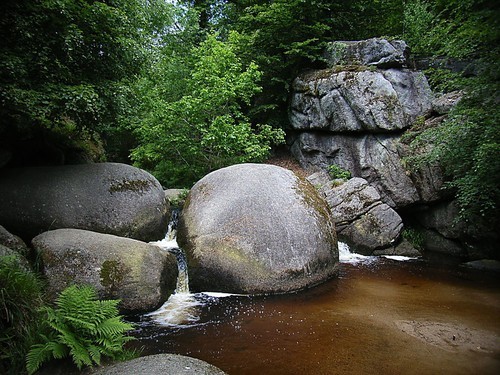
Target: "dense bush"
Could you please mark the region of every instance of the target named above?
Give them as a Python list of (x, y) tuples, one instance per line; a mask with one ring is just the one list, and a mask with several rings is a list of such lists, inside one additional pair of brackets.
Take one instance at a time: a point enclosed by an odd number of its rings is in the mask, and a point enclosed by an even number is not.
[(22, 374), (25, 369), (24, 359), (30, 347), (34, 343), (41, 324), (38, 309), (43, 305), (42, 296), (43, 284), (39, 277), (28, 269), (18, 256), (0, 256), (0, 374)]

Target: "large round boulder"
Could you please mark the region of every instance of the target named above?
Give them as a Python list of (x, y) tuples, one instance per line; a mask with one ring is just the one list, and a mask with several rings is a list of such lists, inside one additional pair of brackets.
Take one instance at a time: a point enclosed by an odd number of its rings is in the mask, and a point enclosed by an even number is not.
[(75, 228), (133, 238), (146, 241), (163, 239), (168, 223), (168, 206), (163, 189), (157, 180), (147, 172), (129, 165), (113, 163), (96, 163), (94, 164), (71, 165), (52, 167), (37, 167), (2, 170), (0, 181), (0, 223), (11, 232), (16, 234), (28, 241), (36, 235), (51, 229), (66, 228)]
[(48, 296), (53, 299), (63, 290), (71, 284), (83, 284), (95, 287), (100, 297), (110, 299), (121, 299), (120, 310), (124, 313), (139, 313), (156, 309), (166, 300), (175, 287), (177, 274), (177, 264), (174, 256), (156, 246), (132, 239), (77, 229), (59, 229), (40, 234), (33, 239), (32, 243), (36, 251), (40, 254), (43, 265), (43, 272), (48, 281)]
[(218, 170), (207, 175), (192, 188), (187, 198), (178, 228), (178, 241), (187, 253), (191, 289), (197, 291), (208, 290), (251, 294), (282, 293), (302, 289), (326, 280), (336, 274), (338, 266), (338, 252), (335, 231), (326, 203), (307, 181), (299, 179), (293, 172), (277, 166), (260, 164), (240, 164)]

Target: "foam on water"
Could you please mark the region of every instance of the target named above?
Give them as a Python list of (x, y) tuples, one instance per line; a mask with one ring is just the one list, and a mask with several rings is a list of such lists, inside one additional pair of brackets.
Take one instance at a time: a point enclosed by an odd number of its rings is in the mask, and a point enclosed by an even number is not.
[(342, 263), (356, 264), (359, 263), (370, 263), (376, 260), (378, 258), (374, 256), (367, 256), (351, 252), (349, 246), (345, 243), (338, 241), (339, 257), (339, 261)]
[(395, 255), (382, 255), (382, 257), (393, 260), (398, 261), (407, 261), (417, 259), (419, 258), (417, 257), (399, 256)]
[(146, 314), (144, 316), (152, 318), (158, 324), (166, 326), (187, 326), (197, 322), (199, 319), (199, 311), (203, 303), (195, 298), (195, 295), (188, 293), (176, 293), (171, 295), (167, 301), (157, 310)]

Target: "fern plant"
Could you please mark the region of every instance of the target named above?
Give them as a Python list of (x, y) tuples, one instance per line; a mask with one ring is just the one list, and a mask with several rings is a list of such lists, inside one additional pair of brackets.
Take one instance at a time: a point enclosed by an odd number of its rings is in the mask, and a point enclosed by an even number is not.
[(122, 359), (130, 357), (132, 353), (124, 349), (124, 344), (134, 338), (124, 334), (133, 328), (131, 324), (124, 322), (118, 314), (117, 306), (120, 300), (98, 300), (96, 290), (89, 286), (79, 286), (73, 285), (62, 291), (56, 302), (56, 308), (46, 307), (42, 308), (48, 327), (48, 333), (40, 335), (43, 342), (33, 345), (27, 356), (27, 369), (29, 374), (33, 374), (43, 363), (53, 358), (59, 359), (71, 356), (74, 363), (79, 369), (85, 366), (99, 365), (102, 357), (108, 357), (112, 359)]

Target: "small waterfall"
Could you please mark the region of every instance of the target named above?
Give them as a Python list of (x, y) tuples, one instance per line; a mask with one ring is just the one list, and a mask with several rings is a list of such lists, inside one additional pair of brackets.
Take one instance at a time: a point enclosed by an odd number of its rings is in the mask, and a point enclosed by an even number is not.
[(169, 252), (175, 255), (177, 261), (178, 269), (178, 275), (175, 293), (180, 294), (185, 293), (183, 294), (189, 293), (189, 280), (187, 266), (187, 262), (185, 253), (178, 247), (168, 249)]
[(338, 241), (339, 257), (339, 261), (342, 263), (356, 264), (360, 263), (367, 264), (375, 262), (381, 257), (392, 260), (399, 261), (406, 261), (411, 260), (418, 259), (418, 257), (412, 257), (392, 255), (371, 256), (367, 256), (360, 254), (351, 252), (349, 246), (345, 243)]
[(179, 216), (179, 211), (175, 209), (172, 213), (171, 218), (165, 238), (160, 241), (154, 241), (149, 243), (159, 247), (163, 250), (175, 255), (178, 267), (178, 277), (175, 291), (163, 305), (157, 310), (144, 315), (151, 318), (158, 323), (164, 325), (183, 325), (192, 322), (198, 321), (198, 308), (201, 304), (194, 297), (189, 291), (189, 283), (187, 263), (185, 254), (179, 246), (176, 240), (177, 227)]

